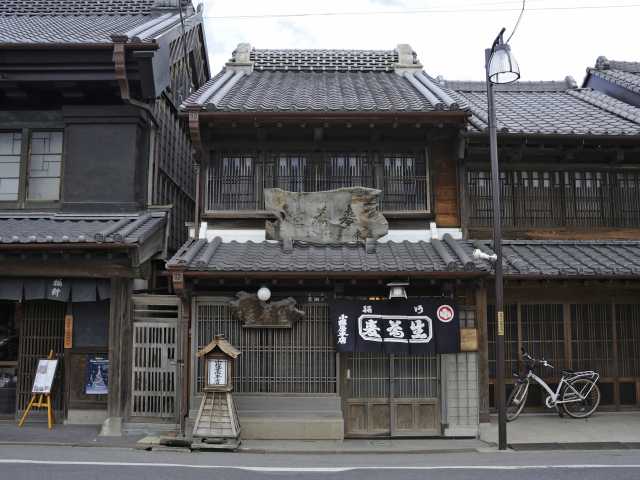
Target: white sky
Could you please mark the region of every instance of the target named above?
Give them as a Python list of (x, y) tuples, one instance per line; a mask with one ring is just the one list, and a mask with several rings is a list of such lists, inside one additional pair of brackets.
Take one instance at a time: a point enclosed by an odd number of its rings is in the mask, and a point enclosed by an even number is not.
[[(205, 28), (213, 76), (220, 70), (238, 43), (247, 42), (257, 48), (302, 48), (393, 49), (398, 43), (410, 43), (428, 74), (458, 80), (483, 80), (484, 48), (488, 47), (503, 25), (509, 34), (515, 23), (522, 5), (521, 0), (326, 0), (319, 2), (304, 0), (192, 0), (204, 4)], [(513, 52), (519, 62), (523, 80), (561, 80), (569, 74), (581, 84), (587, 66), (593, 66), (597, 57), (601, 55), (617, 60), (640, 61), (640, 44), (638, 34), (640, 15), (640, 0), (527, 0), (527, 9), (511, 42)], [(253, 19), (239, 18), (211, 18), (223, 16), (289, 14), (335, 12), (394, 12), (429, 9), (428, 13), (289, 17)], [(636, 5), (628, 8), (615, 8), (623, 5)], [(432, 10), (448, 10), (440, 13)]]

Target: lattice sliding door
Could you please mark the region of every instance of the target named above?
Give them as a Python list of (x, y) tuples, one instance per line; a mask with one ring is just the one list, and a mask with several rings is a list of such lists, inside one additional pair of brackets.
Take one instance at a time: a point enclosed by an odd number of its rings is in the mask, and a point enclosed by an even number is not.
[(178, 338), (177, 326), (180, 313), (179, 298), (169, 296), (140, 296), (133, 298), (133, 340), (131, 416), (136, 417), (150, 417), (170, 419), (177, 417), (176, 385)]
[[(30, 301), (24, 303), (23, 309), (24, 313), (20, 327), (17, 399), (17, 406), (18, 416), (25, 409), (31, 397), (31, 390), (38, 360), (46, 357), (52, 349), (56, 355), (63, 353), (64, 319), (66, 304), (60, 302), (46, 301)], [(64, 409), (64, 388), (63, 365), (61, 360), (58, 365), (53, 387), (53, 394), (54, 410), (58, 421)]]

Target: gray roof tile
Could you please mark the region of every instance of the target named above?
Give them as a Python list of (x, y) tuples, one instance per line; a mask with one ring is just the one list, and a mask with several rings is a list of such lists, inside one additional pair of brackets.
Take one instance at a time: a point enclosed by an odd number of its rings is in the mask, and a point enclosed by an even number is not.
[(151, 8), (156, 2), (156, 0), (3, 0), (0, 3), (0, 15), (87, 15), (96, 14), (100, 15), (104, 14), (108, 15), (139, 14), (145, 15), (149, 13)]
[(129, 214), (97, 215), (17, 213), (13, 214), (5, 213), (0, 214), (0, 244), (78, 244), (97, 243), (131, 245), (141, 244), (154, 233), (165, 226), (167, 213), (160, 211)]
[(635, 93), (640, 94), (640, 62), (631, 62), (610, 60), (603, 56), (597, 58), (595, 67), (587, 69), (588, 74), (598, 77)]
[[(253, 49), (250, 53), (250, 59), (254, 64), (255, 70), (292, 71), (393, 71), (394, 66), (398, 61), (398, 53), (394, 50), (335, 50), (289, 49), (273, 50)], [(414, 55), (414, 63), (418, 62)]]
[[(533, 134), (588, 135), (640, 135), (640, 109), (629, 105), (588, 88), (578, 89), (572, 83), (566, 82), (517, 82), (513, 84), (497, 86), (495, 93), (498, 128), (502, 133)], [(469, 127), (470, 131), (485, 131), (487, 127), (487, 110), (486, 87), (485, 82), (461, 82), (449, 81), (444, 84), (455, 92), (455, 98), (467, 101), (473, 114)]]
[[(175, 0), (3, 0), (0, 4), (0, 44), (14, 45), (19, 44), (111, 44), (111, 35), (122, 35), (134, 30), (141, 32), (145, 31), (152, 32), (147, 37), (135, 40), (146, 41), (153, 40), (179, 23)], [(162, 22), (161, 28), (151, 28)], [(193, 12), (189, 6), (189, 15)]]
[[(475, 262), (472, 270), (467, 263), (471, 262), (472, 247), (469, 243), (461, 244), (467, 256), (466, 260), (459, 258), (446, 242), (442, 242), (446, 252), (454, 258), (455, 263), (449, 268), (430, 242), (377, 242), (374, 253), (367, 253), (364, 244), (347, 244), (325, 245), (300, 242), (294, 242), (294, 247), (291, 253), (285, 252), (281, 243), (273, 241), (239, 243), (234, 241), (227, 243), (220, 242), (211, 258), (206, 262), (200, 261), (206, 248), (202, 243), (190, 239), (168, 263), (168, 267), (215, 272), (295, 272), (320, 273), (379, 272), (383, 273), (414, 272), (481, 272), (488, 268), (482, 261)], [(193, 256), (190, 261), (185, 261), (189, 256)]]
[[(274, 112), (297, 111), (372, 111), (422, 112), (435, 110), (434, 106), (404, 78), (394, 73), (364, 72), (305, 72), (255, 71), (244, 77), (223, 96), (217, 104), (205, 103), (207, 109), (214, 111), (267, 111)], [(188, 107), (196, 107), (200, 105), (195, 102), (198, 92), (183, 103)], [(202, 87), (202, 91), (219, 79), (219, 75)]]
[[(336, 274), (374, 272), (392, 274), (401, 272), (406, 274), (445, 273), (460, 275), (466, 273), (491, 274), (492, 267), (487, 261), (471, 260), (474, 248), (479, 243), (487, 254), (493, 254), (488, 242), (475, 242), (464, 240), (454, 240), (449, 238), (442, 242), (446, 256), (452, 257), (454, 261), (450, 268), (431, 242), (377, 242), (373, 253), (367, 253), (364, 244), (323, 245), (295, 242), (292, 252), (285, 252), (281, 243), (272, 241), (239, 243), (234, 241), (227, 243), (215, 238), (216, 245), (208, 250), (209, 258), (203, 259), (208, 243), (189, 240), (167, 264), (168, 268), (189, 271), (202, 271), (216, 273), (266, 273), (287, 272)], [(591, 277), (624, 278), (640, 278), (640, 241), (571, 241), (505, 240), (503, 244), (503, 266), (505, 275), (510, 277), (587, 278)], [(455, 242), (466, 258), (460, 258), (452, 247)]]

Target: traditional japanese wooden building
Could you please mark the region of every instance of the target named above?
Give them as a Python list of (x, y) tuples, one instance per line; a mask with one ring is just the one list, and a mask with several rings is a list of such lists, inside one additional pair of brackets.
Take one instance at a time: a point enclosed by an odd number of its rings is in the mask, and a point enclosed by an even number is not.
[[(640, 404), (640, 289), (638, 263), (640, 231), (640, 109), (592, 87), (578, 88), (572, 78), (560, 82), (521, 82), (497, 87), (496, 96), (501, 177), (502, 221), (504, 238), (506, 342), (506, 379), (518, 365), (518, 353), (523, 346), (535, 356), (547, 358), (557, 369), (540, 372), (551, 382), (557, 381), (559, 368), (594, 369), (601, 373), (602, 408), (637, 408)], [(492, 223), (491, 190), (486, 108), (486, 88), (484, 82), (445, 82), (460, 103), (466, 100), (472, 114), (464, 138), (464, 157), (460, 165), (460, 206), (465, 238), (490, 239)], [(482, 373), (492, 385), (495, 377), (495, 330), (491, 286), (488, 282), (488, 373)], [(536, 391), (538, 407), (544, 406), (544, 394)], [(489, 392), (493, 403), (493, 389), (490, 385)]]
[[(384, 349), (343, 352), (335, 334), (339, 313), (331, 313), (339, 301), (358, 305), (376, 317), (389, 294), (388, 282), (405, 282), (409, 298), (398, 303), (421, 311), (438, 301), (456, 306), (456, 322), (475, 329), (479, 311), (476, 294), (478, 280), (487, 274), (487, 266), (471, 260), (472, 244), (462, 242), (457, 190), (458, 135), (467, 123), (468, 111), (454, 100), (451, 93), (424, 72), (412, 49), (407, 44), (390, 51), (258, 50), (242, 43), (221, 72), (183, 103), (200, 161), (198, 233), (167, 264), (191, 323), (191, 352), (203, 347), (214, 334), (222, 334), (242, 351), (235, 375), (235, 394), (244, 438), (342, 438), (346, 436), (413, 435), (476, 435), (478, 420), (477, 352), (460, 352), (456, 337), (454, 353), (438, 354), (433, 349), (411, 354), (403, 331), (394, 331), (405, 344), (392, 355)], [(202, 365), (193, 359), (189, 379), (190, 417), (199, 403), (202, 385)], [(272, 302), (251, 306), (242, 290), (254, 298), (260, 286), (272, 290)], [(421, 324), (414, 324), (416, 336), (427, 335)], [(297, 318), (274, 326), (273, 318)], [(383, 337), (388, 326), (380, 319)]]
[[(341, 438), (345, 436), (401, 436), (476, 435), (479, 421), (488, 421), (495, 374), (491, 264), (472, 258), (475, 247), (492, 254), (486, 103), (483, 83), (441, 82), (424, 73), (415, 53), (406, 44), (389, 51), (257, 50), (241, 43), (223, 70), (183, 103), (200, 166), (197, 216), (192, 239), (166, 264), (190, 325), (192, 353), (221, 333), (243, 352), (234, 380), (243, 435), (256, 438)], [(590, 88), (579, 89), (570, 81), (522, 83), (497, 89), (504, 214), (508, 377), (523, 346), (559, 365), (600, 369), (605, 399), (612, 408), (638, 404), (638, 273), (638, 146), (640, 123), (637, 109)], [(452, 308), (462, 338), (476, 338), (477, 346), (462, 340), (455, 350), (420, 350), (413, 342), (425, 332), (414, 323), (425, 305), (437, 305), (426, 316), (439, 328)], [(202, 392), (202, 365), (190, 356), (189, 390), (183, 392), (184, 413), (193, 417)], [(408, 297), (388, 306), (389, 284), (402, 283)], [(400, 317), (412, 323), (402, 334), (393, 328)], [(406, 340), (409, 345), (391, 349), (387, 343)], [(367, 346), (364, 340), (381, 342), (381, 348)]]
[[(174, 415), (174, 401), (167, 392), (178, 381), (172, 356), (154, 357), (144, 347), (152, 336), (175, 337), (176, 301), (166, 297), (163, 313), (153, 312), (139, 292), (167, 293), (167, 283), (160, 275), (166, 258), (186, 241), (185, 223), (193, 220), (196, 188), (187, 123), (178, 116), (178, 104), (209, 77), (202, 27), (202, 15), (188, 3), (165, 0), (52, 0), (48, 1), (6, 0), (0, 4), (0, 281), (0, 415), (19, 415), (29, 398), (37, 359), (52, 351), (62, 359), (53, 396), (58, 418), (71, 423), (101, 423), (106, 420), (105, 433), (120, 431), (122, 421), (133, 421), (151, 415)], [(173, 317), (173, 330), (154, 325), (153, 317)], [(153, 398), (145, 397), (143, 390), (151, 385), (163, 394)]]

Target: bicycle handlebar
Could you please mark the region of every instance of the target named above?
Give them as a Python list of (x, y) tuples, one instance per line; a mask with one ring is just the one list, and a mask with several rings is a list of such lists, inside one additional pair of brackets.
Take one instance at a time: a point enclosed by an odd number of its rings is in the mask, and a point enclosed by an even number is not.
[(537, 364), (545, 367), (554, 368), (550, 363), (543, 359), (537, 359), (533, 357), (522, 348), (521, 350), (522, 356), (522, 357), (526, 362), (530, 363), (532, 367), (536, 365)]

